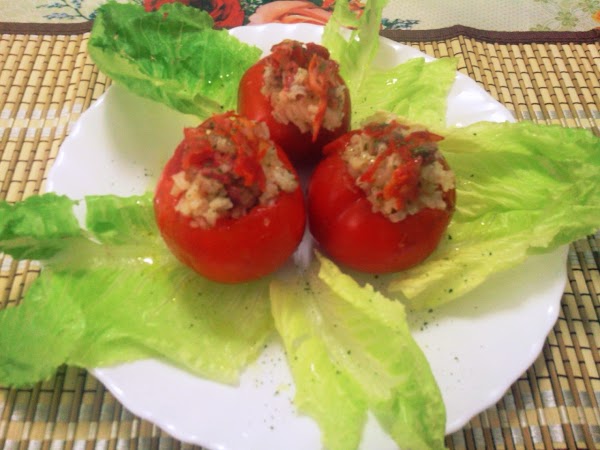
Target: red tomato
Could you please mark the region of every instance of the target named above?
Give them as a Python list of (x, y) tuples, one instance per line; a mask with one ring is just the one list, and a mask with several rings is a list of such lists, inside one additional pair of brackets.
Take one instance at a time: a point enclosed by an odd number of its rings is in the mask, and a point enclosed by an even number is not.
[[(451, 189), (443, 193), (446, 209), (423, 208), (415, 214), (409, 215), (397, 222), (393, 222), (381, 212), (374, 212), (372, 204), (364, 190), (357, 186), (355, 177), (351, 176), (346, 163), (341, 155), (341, 150), (347, 143), (352, 132), (331, 145), (339, 151), (330, 154), (317, 166), (310, 180), (308, 191), (308, 205), (310, 231), (315, 239), (327, 254), (340, 263), (357, 270), (370, 273), (386, 273), (404, 270), (421, 262), (435, 250), (453, 214), (455, 202), (455, 190)], [(442, 165), (448, 170), (446, 162), (442, 159)]]
[[(258, 204), (240, 217), (220, 217), (212, 227), (201, 227), (194, 223), (190, 217), (178, 211), (176, 207), (182, 194), (177, 192), (173, 175), (186, 171), (198, 171), (214, 162), (197, 143), (197, 130), (215, 129), (205, 125), (210, 119), (196, 129), (186, 130), (187, 137), (181, 142), (164, 168), (155, 191), (154, 206), (157, 223), (162, 236), (168, 246), (178, 259), (202, 275), (212, 280), (225, 283), (237, 283), (259, 278), (272, 272), (282, 266), (295, 250), (303, 236), (306, 220), (304, 200), (299, 184), (291, 193), (281, 190), (273, 200), (264, 205)], [(261, 157), (259, 149), (239, 145), (234, 170), (249, 179), (256, 180), (259, 185), (262, 178), (260, 167), (254, 164)], [(292, 172), (297, 181), (297, 175), (283, 152), (276, 146), (277, 154), (284, 166)], [(255, 159), (242, 158), (249, 155)], [(237, 136), (243, 134), (238, 131)]]
[[(302, 44), (296, 41), (287, 40), (273, 47), (271, 54), (265, 57), (249, 68), (241, 79), (238, 94), (238, 113), (252, 119), (265, 122), (269, 129), (273, 140), (280, 145), (294, 164), (304, 165), (316, 162), (322, 157), (322, 149), (324, 145), (345, 133), (350, 128), (350, 98), (348, 90), (338, 71), (338, 64), (330, 59), (328, 51), (322, 46), (315, 44)], [(291, 121), (283, 120), (273, 115), (274, 109), (271, 96), (265, 94), (265, 69), (270, 66), (270, 72), (279, 74), (281, 85), (277, 88), (285, 90), (289, 88), (299, 68), (307, 70), (306, 87), (313, 99), (318, 99), (318, 108), (307, 131), (303, 131)], [(341, 114), (341, 121), (338, 126), (327, 128), (325, 122), (325, 110), (338, 101), (342, 101)], [(308, 111), (306, 105), (298, 104), (289, 108), (291, 117), (298, 111)], [(337, 99), (333, 94), (339, 86), (343, 87), (341, 99)], [(307, 96), (295, 96), (299, 99)]]

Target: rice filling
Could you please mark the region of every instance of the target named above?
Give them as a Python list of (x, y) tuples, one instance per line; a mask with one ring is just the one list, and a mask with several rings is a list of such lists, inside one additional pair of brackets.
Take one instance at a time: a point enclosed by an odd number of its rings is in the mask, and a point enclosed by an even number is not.
[(455, 178), (453, 173), (444, 163), (436, 142), (441, 138), (419, 126), (400, 123), (395, 120), (387, 123), (373, 122), (366, 125), (363, 129), (352, 136), (342, 153), (342, 158), (346, 163), (350, 174), (356, 181), (357, 186), (363, 190), (371, 204), (373, 212), (382, 213), (393, 222), (398, 222), (426, 208), (442, 210), (448, 208), (443, 194), (455, 188)]
[(263, 87), (260, 92), (269, 98), (273, 109), (272, 114), (277, 121), (283, 124), (293, 123), (303, 133), (312, 132), (314, 137), (321, 127), (333, 131), (341, 126), (344, 117), (345, 95), (346, 86), (336, 76), (338, 69), (338, 64), (329, 59), (329, 54), (322, 50), (316, 50), (315, 45), (307, 44), (306, 49), (301, 43), (288, 40), (273, 47), (273, 55), (275, 62), (265, 66)]
[(272, 204), (281, 192), (292, 192), (298, 188), (298, 182), (294, 174), (280, 160), (275, 146), (269, 139), (269, 131), (264, 123), (258, 123), (230, 115), (227, 119), (216, 120), (206, 130), (202, 127), (186, 129), (186, 138), (183, 145), (187, 145), (183, 168), (172, 176), (173, 185), (170, 194), (178, 198), (175, 209), (184, 216), (190, 217), (192, 227), (212, 228), (220, 218), (236, 219), (245, 215), (256, 206)]

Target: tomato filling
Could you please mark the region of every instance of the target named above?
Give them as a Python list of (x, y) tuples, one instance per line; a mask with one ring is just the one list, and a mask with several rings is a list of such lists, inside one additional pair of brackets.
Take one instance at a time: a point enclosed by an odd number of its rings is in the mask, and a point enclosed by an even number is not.
[(270, 99), (273, 117), (280, 123), (287, 124), (291, 122), (298, 127), (302, 133), (311, 132), (313, 141), (316, 140), (321, 127), (331, 131), (340, 127), (343, 119), (346, 88), (338, 74), (339, 70), (338, 64), (329, 58), (329, 53), (325, 47), (312, 43), (303, 44), (292, 40), (285, 40), (271, 48), (272, 52), (265, 65), (264, 82), (261, 92)]
[[(422, 127), (405, 124), (394, 119), (386, 121), (376, 121), (368, 123), (361, 130), (353, 132), (347, 137), (341, 154), (350, 174), (356, 180), (356, 185), (362, 189), (371, 203), (373, 211), (382, 213), (394, 223), (425, 208), (445, 210), (448, 206), (443, 194), (453, 189), (455, 185), (454, 174), (448, 167), (437, 146), (442, 137), (428, 131)], [(326, 151), (331, 151), (340, 143), (332, 143)]]
[(172, 195), (178, 198), (176, 209), (179, 213), (191, 218), (190, 224), (195, 227), (208, 228), (213, 227), (220, 218), (239, 218), (258, 205), (267, 205), (273, 202), (281, 192), (292, 192), (299, 186), (295, 176), (280, 159), (276, 147), (269, 138), (269, 131), (265, 124), (255, 122), (232, 113), (227, 114), (214, 116), (195, 128), (185, 128), (184, 134), (181, 170), (173, 175)]

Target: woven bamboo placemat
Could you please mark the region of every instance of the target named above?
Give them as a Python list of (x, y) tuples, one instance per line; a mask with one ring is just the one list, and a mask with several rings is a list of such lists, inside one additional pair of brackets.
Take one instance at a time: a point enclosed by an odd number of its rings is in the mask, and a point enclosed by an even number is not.
[[(461, 430), (447, 437), (448, 448), (600, 449), (600, 354), (598, 350), (600, 333), (600, 234), (573, 243), (570, 248), (568, 276), (559, 319), (533, 366), (516, 381), (497, 404), (474, 418)], [(83, 29), (49, 28), (35, 34), (6, 26), (0, 30), (0, 93), (0, 198), (16, 201), (43, 191), (47, 172), (70, 128), (84, 110), (108, 88), (110, 81), (96, 69), (86, 52), (88, 35)], [(520, 119), (589, 128), (600, 136), (600, 50), (596, 34), (569, 40), (527, 36), (478, 34), (461, 28), (439, 33), (390, 33), (395, 38), (436, 57), (457, 56), (460, 60), (459, 70), (473, 78)], [(0, 388), (0, 449), (109, 448), (190, 448), (148, 422), (132, 415), (90, 374), (79, 368), (62, 367), (52, 379), (28, 389)], [(15, 262), (0, 254), (0, 308), (15, 306), (40, 270), (34, 262)]]

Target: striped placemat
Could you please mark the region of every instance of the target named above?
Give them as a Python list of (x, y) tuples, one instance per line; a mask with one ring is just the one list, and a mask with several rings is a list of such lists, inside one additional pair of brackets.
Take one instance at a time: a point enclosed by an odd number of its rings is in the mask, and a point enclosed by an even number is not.
[[(600, 354), (598, 350), (600, 333), (600, 234), (571, 244), (569, 259), (569, 281), (564, 292), (560, 317), (533, 366), (516, 381), (498, 403), (471, 420), (463, 429), (447, 437), (448, 448), (549, 449), (600, 449)], [(0, 198), (15, 201), (43, 191), (47, 172), (71, 126), (85, 109), (108, 88), (110, 81), (96, 69), (86, 52), (88, 35), (85, 28), (49, 27), (43, 30), (0, 23)], [(480, 32), (459, 28), (420, 33), (391, 32), (390, 37), (409, 44), (435, 57), (454, 56), (460, 58), (459, 70), (473, 78), (520, 119), (589, 128), (600, 136), (600, 50), (597, 33), (522, 35)], [(187, 448), (192, 446), (179, 442), (152, 424), (131, 414), (87, 371), (63, 366), (52, 379), (28, 389), (0, 388), (0, 448), (12, 449), (97, 448)], [(40, 271), (35, 263), (14, 261), (0, 254), (0, 309), (17, 305), (27, 287)]]

